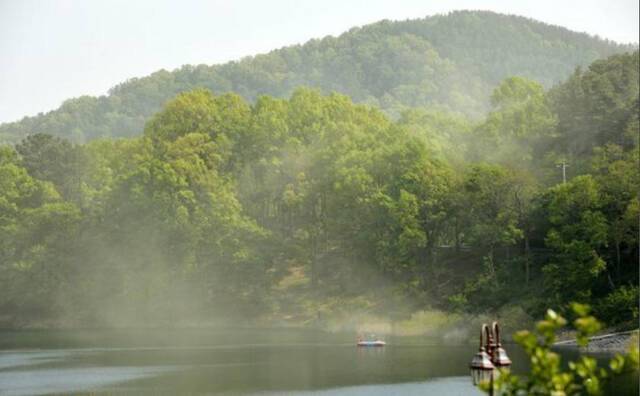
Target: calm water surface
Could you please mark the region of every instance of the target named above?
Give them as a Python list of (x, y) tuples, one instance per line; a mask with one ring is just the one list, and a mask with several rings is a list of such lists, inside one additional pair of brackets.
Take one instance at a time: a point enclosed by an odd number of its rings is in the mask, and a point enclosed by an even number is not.
[[(228, 329), (224, 330), (136, 331), (38, 331), (0, 332), (0, 395), (68, 394), (81, 393), (126, 395), (148, 394), (223, 395), (433, 395), (479, 395), (470, 382), (467, 365), (477, 348), (471, 345), (440, 346), (435, 340), (411, 337), (387, 338), (388, 344), (385, 348), (355, 348), (353, 334), (333, 334), (310, 330), (272, 329)], [(608, 394), (621, 396), (638, 394), (638, 380), (634, 374), (614, 383)], [(506, 346), (517, 371), (526, 370), (525, 355), (515, 346)]]

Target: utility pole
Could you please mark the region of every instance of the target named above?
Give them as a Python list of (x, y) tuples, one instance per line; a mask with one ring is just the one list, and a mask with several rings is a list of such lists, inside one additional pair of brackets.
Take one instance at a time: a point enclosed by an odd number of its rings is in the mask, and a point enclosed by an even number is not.
[(562, 174), (563, 184), (566, 184), (566, 169), (569, 165), (567, 164), (565, 159), (563, 159), (561, 164), (556, 165), (559, 169), (561, 166), (562, 170)]

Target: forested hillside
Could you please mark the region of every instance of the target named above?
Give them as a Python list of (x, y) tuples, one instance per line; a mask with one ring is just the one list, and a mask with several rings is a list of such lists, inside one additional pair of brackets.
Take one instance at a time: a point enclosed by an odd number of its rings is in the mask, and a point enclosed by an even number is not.
[(112, 88), (107, 96), (69, 99), (57, 110), (0, 126), (0, 141), (15, 142), (30, 134), (45, 133), (79, 142), (86, 142), (99, 137), (127, 137), (140, 135), (146, 120), (176, 94), (196, 88), (207, 88), (216, 93), (235, 92), (252, 103), (260, 94), (286, 98), (299, 86), (315, 87), (325, 93), (336, 92), (347, 95), (356, 102), (377, 105), (394, 118), (406, 107), (427, 107), (455, 112), (474, 118), (482, 117), (490, 108), (489, 97), (494, 87), (503, 79), (510, 76), (522, 76), (540, 82), (547, 88), (569, 76), (576, 66), (586, 66), (594, 60), (632, 49), (615, 43), (521, 17), (474, 11), (462, 11), (423, 19), (396, 22), (384, 21), (351, 30), (337, 37), (327, 37), (221, 65), (188, 65), (172, 72), (161, 70), (147, 77), (130, 80)]
[[(506, 77), (486, 98), (490, 111), (477, 122), (434, 106), (406, 110), (395, 121), (374, 107), (354, 104), (348, 96), (298, 88), (286, 99), (262, 95), (253, 104), (237, 94), (214, 94), (203, 87), (175, 96), (146, 122), (143, 135), (124, 139), (98, 139), (82, 144), (45, 134), (35, 134), (14, 145), (0, 146), (0, 317), (3, 326), (186, 324), (203, 322), (260, 320), (318, 323), (333, 315), (367, 312), (401, 319), (418, 310), (431, 309), (467, 314), (517, 312), (536, 317), (551, 305), (561, 310), (571, 301), (588, 302), (611, 327), (638, 323), (638, 228), (640, 176), (638, 166), (638, 51), (596, 61), (549, 91), (541, 83), (521, 77)], [(436, 26), (452, 18), (492, 18), (529, 22), (490, 14), (462, 13), (418, 22), (376, 25), (357, 32), (404, 26)], [(147, 83), (158, 76), (119, 87), (114, 93)], [(566, 184), (557, 165), (568, 162)], [(220, 69), (252, 64), (253, 60)]]

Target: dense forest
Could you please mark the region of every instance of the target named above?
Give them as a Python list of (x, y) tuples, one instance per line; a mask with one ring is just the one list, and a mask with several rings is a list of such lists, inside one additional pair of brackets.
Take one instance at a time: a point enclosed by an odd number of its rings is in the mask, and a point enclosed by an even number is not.
[(106, 96), (94, 97), (86, 96), (68, 100), (57, 110), (0, 126), (0, 141), (16, 143), (27, 135), (45, 133), (82, 143), (101, 137), (130, 137), (139, 135), (148, 119), (161, 108), (165, 102), (179, 93), (202, 87), (217, 93), (235, 92), (253, 104), (260, 95), (288, 98), (298, 86), (318, 87), (324, 94), (336, 92), (349, 96), (354, 102), (375, 105), (395, 119), (408, 107), (423, 107), (457, 113), (476, 119), (482, 118), (491, 107), (489, 98), (494, 87), (505, 78), (517, 75), (537, 81), (547, 88), (566, 79), (577, 66), (585, 67), (595, 60), (634, 49), (634, 48), (521, 17), (478, 11), (459, 11), (420, 19), (395, 22), (385, 21), (353, 29), (337, 37), (329, 37), (220, 65), (188, 65), (172, 72), (161, 70), (147, 77), (133, 79), (116, 86)]
[[(66, 140), (56, 126), (0, 148), (0, 322), (5, 326), (89, 326), (211, 323), (242, 320), (311, 323), (341, 312), (369, 312), (401, 320), (415, 311), (429, 309), (466, 315), (519, 309), (536, 318), (550, 305), (561, 310), (571, 301), (588, 302), (608, 325), (623, 327), (638, 321), (638, 229), (640, 176), (638, 166), (639, 52), (615, 55), (575, 70), (566, 81), (551, 88), (526, 77), (510, 77), (498, 82), (487, 98), (474, 103), (489, 103), (486, 115), (474, 120), (426, 100), (392, 118), (374, 105), (354, 104), (351, 98), (337, 93), (326, 95), (320, 89), (298, 88), (286, 99), (263, 95), (250, 101), (235, 93), (214, 94), (205, 87), (178, 94), (145, 122), (143, 135), (120, 139), (94, 139), (83, 144), (70, 140), (133, 134), (125, 124), (121, 133), (68, 131)], [(159, 79), (249, 67), (276, 57), (333, 47), (388, 30), (392, 41), (413, 31), (447, 26), (448, 18), (480, 20), (484, 18), (517, 19), (490, 14), (458, 13), (417, 22), (377, 24), (345, 35), (221, 67), (188, 69), (133, 81), (115, 89), (110, 97), (78, 100), (47, 116), (23, 121), (23, 126), (71, 113), (63, 109), (86, 100), (100, 106)], [(157, 88), (155, 99), (141, 103), (134, 94), (123, 106), (141, 123), (171, 90)], [(578, 38), (582, 36), (526, 21), (540, 31)], [(507, 63), (505, 69), (486, 76), (485, 84), (517, 67)], [(616, 49), (614, 45), (583, 38), (585, 47), (599, 42), (603, 52)], [(116, 128), (121, 113), (101, 113), (116, 120), (104, 128)], [(587, 57), (578, 45), (567, 57)], [(80, 119), (59, 124), (64, 129)], [(386, 60), (374, 51), (371, 59)], [(533, 63), (530, 70), (545, 69)]]

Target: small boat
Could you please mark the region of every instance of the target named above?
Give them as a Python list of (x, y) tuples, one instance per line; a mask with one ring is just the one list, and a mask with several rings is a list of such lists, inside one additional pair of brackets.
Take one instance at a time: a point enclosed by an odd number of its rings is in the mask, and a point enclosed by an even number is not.
[(369, 341), (361, 340), (357, 342), (357, 346), (362, 347), (381, 347), (386, 345), (386, 342), (381, 340)]

